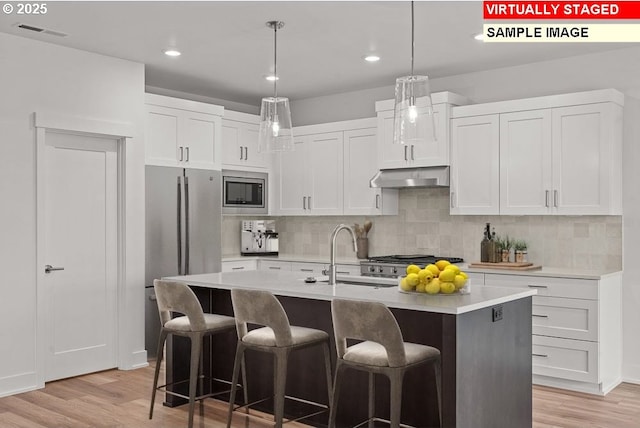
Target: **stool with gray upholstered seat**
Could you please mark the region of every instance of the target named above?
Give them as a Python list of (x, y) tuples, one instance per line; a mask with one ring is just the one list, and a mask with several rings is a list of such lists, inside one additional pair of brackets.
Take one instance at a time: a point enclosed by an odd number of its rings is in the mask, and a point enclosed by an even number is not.
[[(429, 346), (404, 342), (398, 323), (389, 309), (383, 303), (335, 299), (332, 302), (332, 316), (338, 357), (335, 376), (333, 399), (333, 405), (331, 409), (329, 427), (335, 427), (337, 410), (342, 376), (345, 369), (349, 368), (369, 372), (369, 411), (368, 420), (363, 422), (359, 426), (367, 422), (372, 428), (374, 421), (382, 420), (375, 417), (375, 409), (374, 374), (385, 374), (390, 380), (390, 426), (396, 428), (400, 426), (402, 388), (403, 378), (406, 371), (426, 363), (432, 363), (435, 374), (437, 396), (441, 422), (441, 401), (440, 350)], [(363, 342), (347, 347), (347, 339), (361, 340)]]
[[(188, 426), (193, 427), (193, 416), (195, 401), (223, 393), (229, 391), (203, 394), (196, 396), (196, 390), (199, 367), (201, 363), (201, 356), (202, 344), (204, 336), (235, 330), (235, 318), (214, 314), (205, 314), (194, 292), (184, 283), (159, 280), (154, 280), (154, 287), (162, 325), (158, 345), (157, 357), (150, 408), (149, 419), (153, 416), (154, 403), (157, 390), (163, 390), (167, 393), (189, 400), (189, 413)], [(188, 396), (166, 389), (169, 387), (186, 381), (175, 382), (169, 385), (158, 386), (158, 380), (165, 341), (169, 334), (190, 338), (191, 344), (189, 390)], [(184, 315), (172, 319), (172, 313), (179, 313)], [(245, 376), (243, 371), (243, 382)]]
[[(329, 336), (325, 331), (290, 325), (286, 312), (275, 296), (268, 291), (254, 290), (232, 289), (231, 294), (238, 336), (238, 340), (227, 423), (227, 427), (230, 427), (233, 410), (244, 406), (234, 407), (234, 403), (239, 366), (243, 360), (245, 350), (250, 349), (274, 354), (274, 417), (275, 427), (281, 427), (283, 423), (285, 397), (291, 399), (318, 406), (321, 410), (291, 420), (301, 420), (324, 412), (331, 407), (332, 388), (331, 383), (331, 366), (329, 346)], [(321, 346), (324, 352), (326, 377), (328, 393), (328, 405), (319, 404), (285, 395), (288, 355), (292, 351), (311, 346)], [(259, 325), (263, 327), (248, 331), (247, 323)], [(245, 405), (247, 407), (266, 400), (267, 398)]]

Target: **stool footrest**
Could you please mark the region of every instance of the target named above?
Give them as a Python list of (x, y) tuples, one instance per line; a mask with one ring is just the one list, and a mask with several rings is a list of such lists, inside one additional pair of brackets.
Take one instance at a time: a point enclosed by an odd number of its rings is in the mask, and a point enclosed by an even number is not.
[[(352, 427), (353, 428), (357, 428), (363, 426), (371, 421), (376, 422), (380, 422), (385, 423), (390, 425), (390, 421), (389, 420), (377, 417), (372, 417), (374, 418), (364, 420), (364, 421)], [(414, 426), (403, 424), (402, 423), (398, 426), (401, 428), (416, 428)]]
[[(300, 420), (309, 418), (316, 415), (321, 414), (329, 410), (329, 406), (326, 404), (319, 403), (307, 400), (297, 397), (285, 395), (285, 399), (288, 399), (294, 401), (299, 402), (320, 408), (320, 410), (315, 411), (311, 413), (300, 416), (290, 419), (286, 419), (283, 423), (295, 422)], [(247, 404), (239, 405), (233, 408), (233, 412), (243, 408), (250, 410), (251, 406), (255, 405), (274, 398), (273, 396), (260, 399)], [(264, 420), (264, 418), (259, 416), (247, 413), (243, 416), (256, 417)]]

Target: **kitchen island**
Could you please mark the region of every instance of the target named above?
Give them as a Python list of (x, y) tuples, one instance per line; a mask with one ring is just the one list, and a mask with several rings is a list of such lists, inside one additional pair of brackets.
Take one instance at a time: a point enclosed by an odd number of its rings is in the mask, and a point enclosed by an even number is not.
[[(536, 291), (496, 287), (474, 287), (468, 295), (429, 295), (401, 293), (397, 288), (342, 284), (333, 286), (320, 282), (306, 284), (301, 273), (248, 271), (184, 276), (167, 278), (188, 283), (197, 294), (206, 312), (233, 315), (229, 290), (233, 288), (267, 289), (277, 295), (288, 314), (291, 324), (324, 330), (330, 333), (332, 352), (335, 356), (330, 304), (333, 297), (384, 302), (392, 310), (401, 328), (406, 341), (434, 346), (442, 352), (442, 419), (444, 427), (500, 427), (531, 426), (531, 297)], [(402, 415), (403, 422), (418, 427), (438, 426), (437, 403), (432, 371), (427, 366), (416, 369), (406, 376), (404, 385)], [(287, 394), (325, 403), (327, 393), (322, 372), (322, 355), (311, 348), (293, 354), (290, 360), (287, 383)], [(349, 370), (343, 384), (343, 398), (338, 409), (338, 426), (352, 426), (367, 417), (367, 374)], [(213, 337), (205, 354), (205, 372), (229, 380), (235, 351), (236, 336), (229, 334)], [(270, 394), (272, 390), (272, 364), (268, 355), (250, 354), (247, 359), (250, 401)], [(167, 381), (185, 378), (188, 368), (188, 344), (175, 340), (167, 355)], [(388, 418), (388, 381), (380, 376), (376, 382), (376, 402), (377, 416)], [(318, 426), (326, 425), (326, 414), (306, 422)], [(284, 411), (295, 417), (304, 410), (289, 405)], [(180, 404), (170, 400), (169, 405)]]

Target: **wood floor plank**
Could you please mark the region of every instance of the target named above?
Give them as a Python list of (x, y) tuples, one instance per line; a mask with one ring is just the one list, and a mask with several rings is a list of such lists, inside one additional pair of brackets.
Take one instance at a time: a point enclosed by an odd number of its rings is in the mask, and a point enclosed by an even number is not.
[[(0, 399), (0, 428), (87, 428), (163, 428), (184, 427), (188, 418), (187, 407), (170, 408), (162, 405), (163, 393), (157, 396), (153, 420), (148, 419), (154, 362), (148, 367), (132, 371), (113, 370), (47, 383), (45, 388)], [(533, 428), (640, 428), (640, 385), (622, 384), (603, 397), (539, 386), (533, 387)], [(227, 403), (210, 399), (204, 401), (203, 406), (197, 405), (194, 426), (198, 428), (226, 428)], [(265, 428), (273, 425), (268, 421), (246, 417), (235, 411), (232, 423), (233, 428)], [(290, 423), (287, 428), (303, 428), (304, 424)]]

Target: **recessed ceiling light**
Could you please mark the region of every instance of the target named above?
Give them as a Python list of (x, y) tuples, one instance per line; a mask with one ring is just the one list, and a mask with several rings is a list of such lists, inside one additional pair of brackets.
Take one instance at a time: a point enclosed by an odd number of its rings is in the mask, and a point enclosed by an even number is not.
[(274, 81), (279, 80), (279, 77), (272, 75), (269, 75), (265, 76), (265, 79), (269, 81)]
[(380, 57), (376, 55), (369, 55), (364, 57), (365, 61), (370, 62), (376, 62), (380, 60)]
[(172, 48), (164, 50), (164, 54), (171, 57), (177, 57), (181, 55), (181, 52), (176, 49)]
[(478, 33), (473, 36), (475, 40), (482, 41), (483, 41), (484, 36), (483, 33)]

